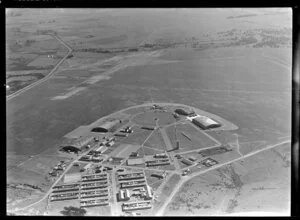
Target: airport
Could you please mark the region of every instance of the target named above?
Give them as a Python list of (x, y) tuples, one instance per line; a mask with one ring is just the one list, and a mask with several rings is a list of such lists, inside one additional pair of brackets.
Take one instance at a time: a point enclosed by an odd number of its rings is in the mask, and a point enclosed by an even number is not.
[[(106, 118), (106, 121), (97, 124), (97, 127), (87, 126), (88, 131), (81, 128), (82, 135), (75, 141), (67, 144), (68, 149), (71, 147), (78, 150), (77, 154), (78, 158), (77, 162), (73, 164), (72, 169), (67, 172), (67, 164), (63, 161), (57, 164), (53, 172), (57, 170), (64, 172), (63, 179), (64, 183), (53, 186), (50, 198), (51, 203), (66, 201), (80, 201), (80, 208), (104, 207), (110, 205), (112, 201), (120, 212), (126, 212), (153, 210), (154, 201), (157, 196), (155, 190), (157, 187), (150, 186), (157, 181), (161, 181), (163, 185), (170, 174), (178, 172), (180, 175), (185, 177), (191, 175), (195, 172), (193, 167), (199, 167), (200, 172), (205, 167), (210, 167), (219, 163), (216, 159), (206, 157), (216, 154), (229, 151), (224, 147), (220, 147), (210, 148), (202, 151), (198, 149), (193, 150), (200, 156), (185, 156), (184, 151), (190, 152), (190, 149), (181, 149), (184, 144), (177, 136), (181, 134), (185, 141), (192, 142), (194, 138), (192, 133), (188, 130), (175, 131), (175, 140), (176, 146), (165, 145), (165, 139), (170, 137), (158, 136), (163, 126), (171, 126), (175, 123), (183, 123), (192, 126), (193, 124), (202, 132), (207, 129), (218, 129), (222, 128), (222, 124), (211, 119), (209, 117), (198, 114), (196, 109), (190, 110), (176, 106), (155, 104), (151, 106), (147, 105), (148, 111), (131, 116), (132, 122), (123, 116), (122, 120), (128, 122), (120, 126), (120, 120)], [(161, 140), (160, 144), (153, 141), (162, 149), (155, 152), (156, 146), (151, 152), (152, 136), (157, 140)], [(139, 144), (134, 141), (139, 139), (138, 133), (144, 133), (148, 135), (144, 143)], [(69, 150), (63, 150), (63, 154), (74, 154)], [(155, 121), (156, 125), (149, 126), (151, 120)], [(104, 133), (100, 135), (90, 135), (93, 133)], [(129, 144), (129, 139), (136, 144)], [(148, 173), (147, 169), (151, 169), (151, 173)], [(142, 120), (145, 125), (137, 120)], [(149, 153), (145, 154), (146, 148)], [(229, 122), (225, 122), (228, 127)], [(205, 165), (200, 167), (199, 164)], [(150, 120), (148, 124), (146, 120)], [(131, 168), (135, 170), (129, 170)]]

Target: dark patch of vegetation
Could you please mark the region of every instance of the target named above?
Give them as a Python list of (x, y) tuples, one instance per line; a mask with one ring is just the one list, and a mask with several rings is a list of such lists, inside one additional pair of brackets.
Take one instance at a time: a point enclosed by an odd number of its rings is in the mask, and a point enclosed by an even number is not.
[(283, 167), (290, 167), (291, 163), (288, 157), (286, 156), (284, 156), (274, 149), (271, 150), (275, 153), (275, 154), (281, 158), (284, 163)]
[(257, 43), (257, 39), (255, 37), (251, 36), (247, 37), (244, 37), (235, 43), (233, 44), (238, 45), (245, 45)]
[(67, 207), (64, 207), (64, 211), (63, 209), (60, 213), (64, 215), (65, 216), (84, 216), (86, 214), (86, 210), (84, 209), (71, 206)]
[(252, 190), (268, 190), (277, 189), (275, 188), (269, 188), (262, 186), (256, 188), (252, 188)]
[(239, 175), (235, 172), (234, 168), (231, 166), (231, 177), (232, 181), (236, 188), (241, 188), (244, 184), (241, 180)]
[(128, 49), (129, 52), (133, 52), (138, 51), (140, 50), (137, 48), (132, 48)]

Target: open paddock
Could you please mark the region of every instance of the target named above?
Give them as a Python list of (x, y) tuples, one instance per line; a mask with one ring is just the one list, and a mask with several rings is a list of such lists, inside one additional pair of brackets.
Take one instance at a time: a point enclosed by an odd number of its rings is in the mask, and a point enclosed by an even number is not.
[(125, 158), (129, 157), (129, 155), (133, 152), (137, 151), (141, 146), (139, 145), (123, 144), (121, 144), (118, 148), (114, 150), (111, 154), (112, 157), (120, 157)]
[(267, 141), (255, 141), (251, 142), (241, 142), (239, 143), (239, 147), (241, 154), (243, 154), (244, 155), (252, 152), (263, 148), (267, 146), (266, 145)]
[(118, 43), (127, 39), (127, 36), (125, 35), (121, 35), (117, 36), (112, 36), (105, 38), (94, 39), (89, 41), (91, 43), (97, 44), (97, 45), (101, 44), (99, 45), (106, 44), (111, 44)]
[(173, 174), (168, 180), (163, 187), (161, 192), (158, 192), (158, 200), (154, 201), (153, 206), (153, 214), (155, 214), (160, 208), (164, 203), (166, 199), (170, 196), (174, 188), (179, 181), (180, 181), (181, 177), (181, 176), (177, 174)]
[[(179, 124), (176, 126), (177, 134), (177, 140), (179, 141), (180, 145), (180, 149), (175, 151), (176, 153), (180, 152), (181, 153), (182, 152), (204, 148), (211, 147), (218, 145), (219, 144), (206, 135), (201, 131), (196, 129), (189, 124)], [(174, 147), (176, 146), (175, 126), (174, 125), (167, 128), (166, 131), (171, 142)], [(188, 136), (191, 139), (189, 139), (185, 136), (181, 134), (181, 132), (185, 132), (183, 133)]]
[(132, 120), (134, 123), (147, 126), (156, 126), (156, 120), (154, 119), (157, 119), (157, 122), (159, 126), (164, 126), (175, 122), (175, 120), (172, 114), (168, 112), (164, 112), (159, 110), (155, 111), (148, 111), (144, 113), (137, 114)]
[(153, 190), (154, 191), (158, 189), (163, 182), (163, 180), (157, 180), (157, 181), (151, 184), (150, 186)]
[(183, 153), (180, 155), (184, 158), (188, 159), (189, 157), (193, 157), (197, 160), (195, 162), (199, 161), (200, 160), (204, 158), (200, 155), (202, 154), (199, 154), (199, 151), (195, 151), (193, 152), (187, 153)]
[(87, 70), (75, 70), (71, 69), (73, 70), (63, 70), (57, 73), (56, 75), (58, 76), (75, 77), (79, 77), (86, 78), (92, 76), (94, 73)]
[(141, 106), (142, 107), (137, 107), (131, 108), (127, 110), (124, 111), (124, 113), (132, 115), (136, 115), (136, 114), (144, 112), (148, 110), (149, 108)]
[[(237, 214), (243, 212), (260, 212), (268, 210), (275, 210), (279, 214), (288, 214), (289, 210), (290, 192), (290, 181), (289, 160), (290, 147), (288, 144), (279, 146), (271, 150), (265, 151), (259, 154), (220, 168), (195, 177), (187, 182), (182, 186), (166, 209), (165, 215), (214, 215), (216, 210), (220, 210), (220, 214)], [(260, 201), (260, 205), (256, 205), (258, 201)]]
[(209, 131), (205, 131), (208, 135), (213, 137), (213, 138), (217, 140), (223, 144), (226, 144), (230, 142), (234, 142), (236, 140), (236, 136), (235, 136), (233, 131), (220, 130), (216, 131), (212, 131), (208, 130)]
[(169, 165), (159, 166), (158, 167), (159, 170), (163, 170), (166, 171), (164, 170), (171, 171), (175, 171), (176, 169), (174, 165), (172, 164)]
[(146, 156), (147, 155), (153, 155), (162, 153), (166, 150), (159, 150), (149, 147), (146, 145), (143, 146), (143, 150)]
[(149, 138), (145, 143), (145, 146), (152, 148), (156, 150), (160, 150), (164, 151), (167, 150), (166, 145), (163, 139), (161, 132), (159, 130), (155, 130)]
[(137, 133), (133, 133), (131, 134), (127, 137), (122, 140), (122, 143), (127, 144), (139, 145), (143, 144), (143, 143), (151, 133), (151, 131), (145, 130), (145, 131)]
[(45, 67), (54, 66), (57, 61), (57, 60), (50, 58), (49, 58), (45, 56), (39, 56), (38, 58), (28, 64), (28, 66), (33, 67)]
[(237, 148), (233, 146), (232, 151), (229, 151), (222, 154), (216, 154), (208, 157), (211, 158), (219, 162), (220, 163), (224, 163), (235, 159), (241, 157), (241, 155), (237, 152)]

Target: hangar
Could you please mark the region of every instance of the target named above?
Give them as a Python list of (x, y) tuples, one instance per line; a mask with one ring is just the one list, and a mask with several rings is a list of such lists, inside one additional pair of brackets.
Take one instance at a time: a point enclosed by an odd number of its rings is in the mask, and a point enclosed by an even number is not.
[(198, 116), (200, 117), (193, 118), (192, 121), (194, 124), (201, 128), (205, 130), (206, 129), (214, 128), (222, 126), (221, 125), (221, 124), (213, 120), (212, 119), (205, 116)]
[(176, 113), (180, 115), (182, 115), (186, 116), (190, 115), (194, 113), (194, 111), (182, 109), (176, 109), (175, 112)]
[(72, 146), (64, 146), (59, 150), (62, 151), (66, 152), (70, 152), (79, 153), (77, 152), (82, 151), (76, 147)]
[(81, 151), (82, 149), (83, 148), (92, 141), (93, 141), (94, 137), (90, 136), (91, 137), (82, 137), (71, 142), (74, 142), (72, 143), (67, 144), (69, 145), (62, 146), (61, 150), (64, 151), (68, 151), (78, 153), (78, 151)]
[(111, 131), (120, 123), (122, 122), (119, 120), (114, 120), (112, 121), (107, 121), (103, 124), (101, 126), (92, 128), (91, 131), (92, 132), (96, 132), (105, 133)]

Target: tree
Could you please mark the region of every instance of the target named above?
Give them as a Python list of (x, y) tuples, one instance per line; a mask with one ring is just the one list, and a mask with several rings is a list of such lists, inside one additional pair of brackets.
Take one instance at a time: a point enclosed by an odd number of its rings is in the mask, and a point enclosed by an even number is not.
[(65, 216), (84, 216), (86, 214), (86, 210), (84, 209), (71, 206), (67, 207), (64, 207), (64, 211), (63, 209), (60, 213), (64, 215)]

